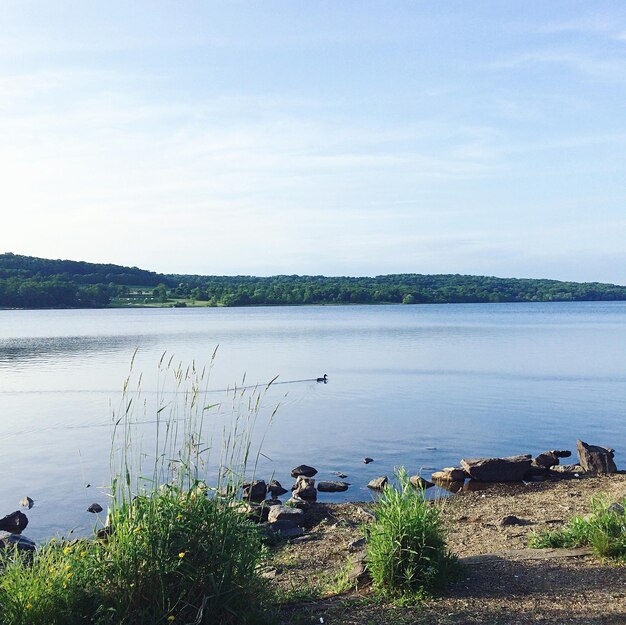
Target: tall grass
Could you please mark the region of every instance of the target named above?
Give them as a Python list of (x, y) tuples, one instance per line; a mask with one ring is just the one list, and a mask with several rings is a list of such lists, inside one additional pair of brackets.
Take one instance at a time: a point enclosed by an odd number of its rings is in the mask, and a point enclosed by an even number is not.
[(368, 528), (367, 566), (370, 572), (375, 590), (382, 595), (392, 597), (407, 597), (418, 599), (428, 596), (431, 592), (444, 586), (456, 570), (456, 558), (447, 550), (439, 509), (425, 500), (423, 491), (414, 489), (410, 483), (408, 474), (403, 468), (396, 472), (398, 488), (389, 485), (384, 488), (375, 509), (376, 519)]
[(530, 541), (530, 546), (536, 548), (557, 547), (575, 547), (590, 546), (596, 556), (615, 560), (626, 563), (626, 516), (623, 511), (626, 504), (626, 498), (621, 501), (620, 505), (611, 507), (611, 501), (606, 497), (594, 497), (591, 502), (591, 512), (585, 516), (575, 516), (560, 529), (532, 534)]
[[(262, 410), (266, 388), (232, 388), (223, 402), (211, 403), (208, 383), (215, 353), (208, 367), (198, 371), (193, 362), (188, 368), (162, 357), (158, 369), (158, 388), (155, 396), (142, 392), (142, 377), (132, 373), (125, 382), (119, 410), (114, 413), (111, 460), (112, 481), (105, 539), (72, 541), (52, 540), (28, 559), (16, 554), (4, 555), (0, 577), (0, 625), (72, 625), (85, 622), (101, 625), (153, 625), (159, 623), (192, 623), (196, 625), (264, 622), (267, 592), (257, 573), (263, 549), (257, 528), (247, 520), (243, 508), (232, 499), (219, 496), (220, 491), (237, 492), (248, 471), (254, 471), (259, 452), (252, 449), (252, 430)], [(214, 443), (214, 431), (223, 423), (221, 442)]]

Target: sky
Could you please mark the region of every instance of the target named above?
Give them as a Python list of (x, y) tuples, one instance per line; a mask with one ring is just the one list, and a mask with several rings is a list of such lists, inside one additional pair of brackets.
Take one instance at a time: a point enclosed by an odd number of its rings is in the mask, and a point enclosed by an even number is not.
[(454, 273), (626, 283), (626, 2), (620, 1), (500, 0), (389, 0), (177, 1), (1, 0), (0, 15), (0, 252), (123, 264), (169, 273), (272, 275), (279, 274), (372, 275), (392, 273)]

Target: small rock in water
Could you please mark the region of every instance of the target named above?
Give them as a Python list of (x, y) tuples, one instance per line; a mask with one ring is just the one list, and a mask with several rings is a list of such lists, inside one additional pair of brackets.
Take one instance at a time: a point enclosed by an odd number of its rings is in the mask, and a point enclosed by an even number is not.
[(23, 507), (30, 509), (34, 506), (34, 502), (32, 498), (31, 498), (27, 496), (20, 500), (19, 504)]
[(317, 486), (318, 492), (343, 492), (347, 490), (350, 485), (349, 483), (342, 481), (320, 481)]
[(97, 503), (93, 503), (88, 507), (87, 511), (91, 513), (99, 513), (103, 511), (103, 510), (102, 506)]
[(344, 479), (348, 477), (348, 475), (342, 472), (338, 471), (335, 471), (331, 473), (334, 475), (335, 475), (341, 479)]
[(375, 478), (368, 483), (368, 488), (375, 490), (383, 490), (388, 483), (388, 476), (380, 476)]
[(368, 464), (374, 461), (374, 459), (369, 457), (365, 457), (364, 459), (363, 457), (363, 463)]
[(312, 477), (317, 474), (317, 470), (310, 466), (304, 464), (294, 468), (291, 472), (291, 476), (295, 478), (299, 476)]

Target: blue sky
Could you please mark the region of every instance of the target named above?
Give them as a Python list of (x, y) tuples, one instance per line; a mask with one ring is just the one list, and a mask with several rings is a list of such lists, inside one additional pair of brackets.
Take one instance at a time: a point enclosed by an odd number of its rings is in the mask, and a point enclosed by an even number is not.
[(398, 1), (116, 2), (3, 0), (0, 16), (0, 251), (133, 265), (166, 272), (269, 275), (279, 273), (362, 275), (402, 272), (471, 274), (626, 282), (626, 3), (602, 1)]

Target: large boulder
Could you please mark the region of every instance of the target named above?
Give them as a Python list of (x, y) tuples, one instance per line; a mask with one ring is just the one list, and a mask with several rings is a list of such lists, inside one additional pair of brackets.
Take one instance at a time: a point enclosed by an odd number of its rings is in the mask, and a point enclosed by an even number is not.
[(0, 519), (0, 531), (5, 531), (14, 534), (21, 534), (28, 524), (28, 519), (25, 514), (20, 511), (16, 511)]
[(614, 450), (609, 448), (594, 445), (590, 445), (578, 439), (577, 444), (577, 450), (580, 465), (586, 473), (594, 473), (609, 474), (617, 472), (617, 468), (613, 459), (614, 455)]
[(489, 482), (502, 482), (519, 481), (523, 480), (529, 470), (532, 461), (531, 454), (499, 458), (461, 459), (461, 467), (475, 480)]

